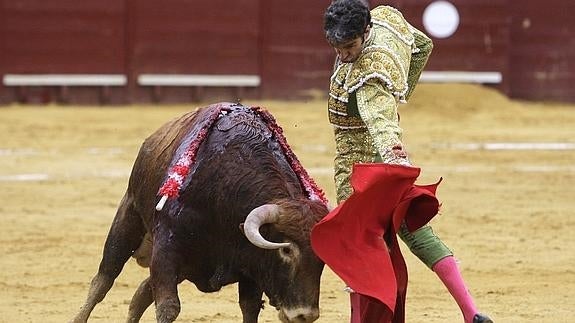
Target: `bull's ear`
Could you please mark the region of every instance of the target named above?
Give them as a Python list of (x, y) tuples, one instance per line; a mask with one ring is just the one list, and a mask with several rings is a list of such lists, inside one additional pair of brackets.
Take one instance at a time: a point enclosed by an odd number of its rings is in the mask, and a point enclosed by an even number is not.
[(245, 236), (244, 227), (244, 223), (240, 223), (239, 226), (239, 228), (243, 235), (244, 234)]

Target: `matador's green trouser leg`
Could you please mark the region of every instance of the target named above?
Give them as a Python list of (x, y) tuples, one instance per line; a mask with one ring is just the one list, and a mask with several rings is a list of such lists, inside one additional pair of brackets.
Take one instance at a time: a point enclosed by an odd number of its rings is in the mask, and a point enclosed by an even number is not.
[(454, 255), (451, 251), (435, 234), (430, 226), (426, 225), (413, 232), (408, 231), (405, 225), (402, 225), (398, 234), (402, 240), (409, 248), (412, 253), (416, 256), (427, 266), (431, 269), (433, 269), (433, 265), (445, 257)]

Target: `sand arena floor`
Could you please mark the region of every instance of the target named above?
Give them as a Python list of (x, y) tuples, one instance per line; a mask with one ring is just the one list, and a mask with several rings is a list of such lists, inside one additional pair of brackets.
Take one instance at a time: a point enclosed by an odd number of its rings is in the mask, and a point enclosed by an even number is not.
[[(454, 251), (479, 308), (500, 323), (519, 322), (572, 322), (575, 310), (575, 105), (532, 103), (512, 101), (492, 90), (473, 86), (424, 84), (419, 87), (410, 103), (401, 107), (402, 126), (405, 130), (405, 142), (414, 162), (423, 169), (419, 183), (429, 183), (442, 176), (444, 180), (438, 194), (443, 203), (442, 213), (431, 222), (435, 230)], [(202, 104), (185, 106), (105, 107), (10, 106), (0, 108), (0, 277), (0, 322), (67, 322), (84, 302), (90, 280), (97, 270), (104, 241), (117, 205), (125, 189), (132, 164), (142, 141), (159, 126), (170, 119)], [(332, 131), (326, 120), (325, 101), (313, 100), (308, 102), (243, 102), (268, 108), (283, 127), (288, 141), (304, 165), (333, 200), (334, 194), (331, 166), (333, 155)], [(462, 322), (458, 308), (434, 274), (404, 249), (410, 275), (407, 305), (407, 322)], [(228, 286), (218, 293), (200, 294), (190, 282), (179, 285), (182, 309), (178, 322), (241, 322), (235, 286)], [(148, 272), (130, 260), (106, 298), (93, 312), (91, 322), (123, 322), (131, 295)], [(327, 267), (322, 277), (321, 316), (318, 323), (348, 322), (348, 303), (343, 284)], [(277, 312), (269, 306), (260, 314), (261, 322), (277, 322)], [(149, 308), (142, 322), (154, 322), (154, 311)]]

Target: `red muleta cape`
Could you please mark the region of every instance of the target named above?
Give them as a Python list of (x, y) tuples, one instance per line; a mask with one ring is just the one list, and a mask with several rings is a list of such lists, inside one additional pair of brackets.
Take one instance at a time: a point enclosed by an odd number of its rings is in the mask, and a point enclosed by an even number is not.
[(354, 164), (351, 181), (354, 193), (313, 227), (311, 234), (311, 244), (316, 253), (344, 282), (360, 296), (360, 307), (361, 323), (401, 323), (405, 321), (405, 299), (407, 284), (407, 269), (397, 241), (396, 232), (404, 221), (410, 231), (414, 231), (428, 222), (437, 214), (440, 205), (434, 194), (441, 180), (435, 184), (424, 186), (414, 184), (420, 173), (419, 168), (388, 164), (376, 163), (372, 164)]

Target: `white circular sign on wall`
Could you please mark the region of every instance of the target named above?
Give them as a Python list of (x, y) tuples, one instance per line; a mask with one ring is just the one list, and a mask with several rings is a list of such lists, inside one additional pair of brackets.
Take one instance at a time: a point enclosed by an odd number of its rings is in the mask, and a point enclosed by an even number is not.
[(426, 8), (423, 14), (423, 24), (427, 32), (432, 36), (438, 38), (447, 38), (454, 34), (458, 27), (459, 23), (459, 14), (457, 8), (451, 3), (447, 1), (434, 1)]

